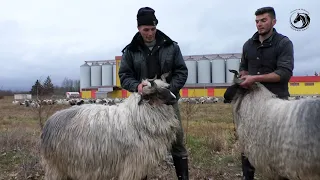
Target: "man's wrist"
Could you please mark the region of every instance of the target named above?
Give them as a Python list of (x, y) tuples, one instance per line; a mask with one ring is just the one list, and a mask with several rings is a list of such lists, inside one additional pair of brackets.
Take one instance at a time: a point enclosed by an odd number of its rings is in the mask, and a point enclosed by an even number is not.
[(261, 80), (261, 75), (254, 75), (252, 76), (254, 81), (255, 82), (260, 82)]

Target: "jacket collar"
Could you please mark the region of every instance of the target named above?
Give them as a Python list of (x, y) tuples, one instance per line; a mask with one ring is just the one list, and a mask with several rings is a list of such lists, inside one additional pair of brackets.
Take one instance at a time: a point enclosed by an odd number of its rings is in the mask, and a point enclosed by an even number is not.
[[(270, 37), (264, 40), (264, 42), (268, 42), (267, 43), (272, 41), (272, 40), (277, 33), (278, 35), (278, 33), (275, 28), (273, 28), (273, 32)], [(259, 41), (259, 35), (257, 31), (252, 37), (252, 40), (255, 41)]]
[[(132, 39), (132, 41), (122, 50), (122, 54), (127, 47), (129, 49), (127, 50), (134, 51), (132, 52), (138, 51), (140, 46), (144, 43), (142, 38), (139, 32), (137, 32)], [(174, 41), (164, 33), (158, 29), (157, 28), (156, 34), (156, 38), (157, 44), (160, 44), (165, 46), (168, 45), (172, 44)]]

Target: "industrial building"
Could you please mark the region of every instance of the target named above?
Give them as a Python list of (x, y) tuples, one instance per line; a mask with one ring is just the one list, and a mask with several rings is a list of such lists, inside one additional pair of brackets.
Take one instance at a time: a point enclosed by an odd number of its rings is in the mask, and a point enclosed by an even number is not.
[[(233, 53), (231, 54), (216, 54), (204, 55), (184, 56), (185, 61), (188, 68), (188, 78), (186, 84), (180, 92), (181, 97), (204, 97), (208, 96), (215, 97), (222, 97), (227, 87), (231, 85), (233, 78), (233, 73), (228, 72), (228, 69), (239, 69), (241, 54), (239, 53)], [(120, 64), (121, 56), (116, 56), (114, 60), (108, 60), (86, 61), (80, 68), (80, 81), (81, 97), (90, 99), (111, 97), (112, 98), (125, 98), (129, 96), (129, 92), (121, 88), (120, 81), (118, 75), (118, 71)], [(289, 91), (292, 96), (298, 96), (302, 95), (311, 96), (320, 94), (320, 76), (293, 76), (289, 83)]]

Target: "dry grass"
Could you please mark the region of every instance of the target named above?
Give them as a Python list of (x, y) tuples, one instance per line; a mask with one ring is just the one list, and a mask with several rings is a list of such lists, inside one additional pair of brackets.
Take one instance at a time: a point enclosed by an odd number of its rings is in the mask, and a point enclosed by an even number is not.
[[(240, 163), (240, 154), (237, 150), (235, 143), (234, 130), (231, 113), (231, 109), (230, 105), (218, 103), (214, 104), (192, 105), (184, 104), (180, 106), (183, 122), (183, 127), (186, 134), (186, 141), (190, 157), (190, 179), (229, 179), (231, 180), (240, 179), (239, 175), (241, 174)], [(40, 132), (39, 117), (36, 111), (32, 111), (30, 107), (17, 106), (11, 104), (12, 98), (4, 98), (0, 100), (0, 180), (17, 179), (42, 179), (43, 175), (43, 170), (39, 163), (39, 155), (38, 147)], [(158, 178), (162, 175), (161, 179), (176, 179), (173, 167), (161, 166), (155, 172)], [(49, 115), (58, 110), (66, 107), (60, 106), (56, 106), (51, 109), (43, 109), (44, 113), (50, 111)]]
[[(40, 134), (39, 116), (39, 112), (31, 108), (12, 104), (12, 98), (5, 98), (0, 100), (0, 180), (19, 179), (23, 180), (28, 179), (41, 179), (43, 174), (43, 170), (39, 163), (39, 153), (38, 146)], [(62, 106), (54, 106), (52, 107), (44, 107), (42, 110), (51, 114), (59, 109), (66, 108)], [(48, 114), (42, 113), (42, 118)]]

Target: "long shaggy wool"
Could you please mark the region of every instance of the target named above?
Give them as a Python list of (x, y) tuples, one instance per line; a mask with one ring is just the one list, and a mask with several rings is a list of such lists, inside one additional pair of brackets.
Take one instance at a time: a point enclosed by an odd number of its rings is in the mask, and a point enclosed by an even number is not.
[(165, 105), (161, 105), (154, 107), (145, 102), (139, 106), (140, 95), (133, 93), (121, 104), (112, 106), (94, 105), (91, 104), (74, 107), (59, 111), (49, 118), (43, 130), (41, 145), (41, 153), (46, 172), (46, 179), (52, 180), (70, 178), (77, 180), (104, 180), (108, 179), (131, 180), (138, 180), (144, 177), (150, 169), (166, 157), (168, 149), (176, 138), (176, 133), (181, 127), (172, 106)]
[(320, 180), (320, 99), (303, 99), (290, 101), (278, 99), (262, 85), (258, 83), (258, 86), (250, 93), (244, 95), (236, 94), (237, 98), (233, 102), (233, 111), (235, 123), (240, 144), (242, 144), (243, 151), (252, 165), (266, 176), (272, 179), (277, 177), (277, 175), (293, 180)]

